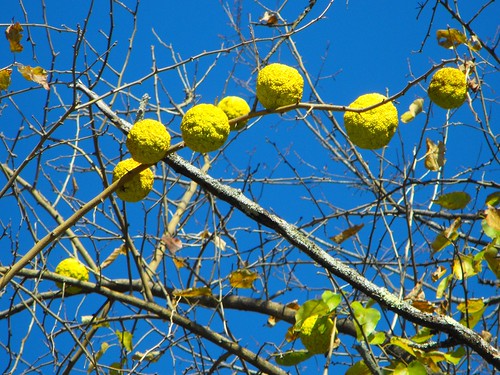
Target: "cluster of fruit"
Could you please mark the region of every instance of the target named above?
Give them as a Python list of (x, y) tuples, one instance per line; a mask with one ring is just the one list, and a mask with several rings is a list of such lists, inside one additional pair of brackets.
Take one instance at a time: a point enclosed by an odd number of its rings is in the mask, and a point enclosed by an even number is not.
[[(206, 153), (219, 149), (226, 141), (230, 132), (240, 130), (246, 125), (247, 120), (243, 117), (250, 113), (250, 107), (244, 99), (236, 96), (229, 96), (222, 99), (217, 106), (212, 104), (198, 104), (189, 109), (182, 118), (181, 125), (182, 138), (186, 146), (196, 152)], [(126, 145), (132, 157), (118, 162), (113, 172), (113, 181), (117, 180), (141, 164), (155, 164), (166, 156), (172, 139), (165, 126), (157, 120), (145, 119), (134, 124), (127, 137)], [(348, 137), (357, 146), (364, 149), (378, 149), (387, 145), (395, 133), (399, 122), (397, 109), (392, 102), (387, 102), (367, 111), (360, 112), (346, 111), (344, 115), (344, 123)], [(295, 68), (283, 64), (275, 63), (267, 66), (259, 71), (256, 84), (256, 94), (259, 101), (266, 109), (271, 110), (298, 103), (302, 99), (304, 83), (303, 78)], [(463, 104), (467, 96), (467, 82), (465, 74), (457, 68), (442, 68), (435, 73), (431, 80), (428, 90), (428, 96), (437, 105), (446, 109), (457, 108)], [(127, 202), (136, 202), (145, 198), (153, 188), (154, 174), (151, 169), (147, 168), (131, 178), (116, 191), (118, 197)], [(88, 281), (88, 271), (78, 260), (70, 258), (61, 262), (55, 271), (60, 274)], [(388, 99), (383, 95), (376, 93), (371, 93), (360, 96), (348, 106), (352, 109), (361, 109), (376, 105)], [(71, 294), (79, 289), (70, 286), (66, 291)], [(303, 334), (306, 343), (309, 335)], [(241, 121), (229, 121), (242, 117)], [(312, 337), (316, 336), (312, 328)]]

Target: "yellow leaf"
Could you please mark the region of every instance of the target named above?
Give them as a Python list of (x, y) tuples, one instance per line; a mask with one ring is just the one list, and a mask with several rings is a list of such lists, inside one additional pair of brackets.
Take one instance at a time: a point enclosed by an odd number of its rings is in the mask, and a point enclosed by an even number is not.
[(494, 244), (489, 244), (485, 250), (484, 253), (484, 259), (486, 260), (491, 271), (496, 275), (497, 279), (500, 279), (500, 259), (498, 255), (499, 250), (496, 248)]
[(157, 362), (161, 357), (163, 352), (159, 351), (150, 351), (146, 353), (142, 353), (142, 352), (137, 351), (133, 354), (132, 359), (138, 361), (142, 361), (144, 360), (153, 363)]
[(405, 112), (401, 117), (401, 121), (404, 123), (407, 123), (413, 120), (417, 115), (423, 111), (423, 109), (424, 99), (421, 98), (415, 99), (409, 107), (409, 111)]
[(485, 312), (486, 308), (482, 299), (470, 299), (465, 302), (461, 303), (457, 305), (457, 310), (463, 314), (463, 318), (460, 321), (461, 324), (468, 327), (472, 329), (480, 320)]
[(404, 298), (404, 300), (410, 300), (410, 301), (421, 298), (424, 298), (425, 296), (424, 292), (422, 290), (423, 283), (422, 281), (418, 281), (414, 287), (412, 289)]
[(7, 40), (9, 41), (10, 47), (11, 52), (21, 52), (23, 51), (23, 47), (20, 42), (22, 38), (23, 34), (22, 33), (23, 29), (19, 22), (14, 23), (16, 24), (11, 24), (6, 30), (5, 32)]
[(103, 318), (96, 317), (92, 315), (86, 315), (81, 317), (81, 320), (82, 324), (92, 324), (92, 326), (96, 328), (105, 327), (110, 327), (110, 325), (108, 321), (107, 321)]
[(437, 145), (431, 140), (428, 137), (426, 140), (427, 151), (425, 156), (425, 160), (424, 164), (427, 169), (433, 171), (437, 171), (445, 164), (446, 160), (444, 159), (445, 147), (443, 143), (440, 140)]
[(279, 322), (279, 319), (274, 316), (269, 316), (267, 322), (268, 326), (273, 327)]
[(412, 341), (408, 339), (402, 338), (403, 337), (392, 336), (390, 340), (390, 345), (395, 345), (399, 347), (409, 353), (413, 356), (417, 357), (417, 352), (419, 352), (419, 349), (412, 347)]
[(47, 81), (48, 74), (46, 70), (39, 66), (35, 67), (25, 66), (18, 63), (18, 70), (25, 79), (32, 81), (41, 85), (44, 89), (49, 90), (50, 88)]
[(190, 288), (182, 290), (175, 290), (172, 292), (173, 296), (180, 297), (184, 297), (186, 298), (191, 297), (212, 296), (212, 292), (210, 288), (208, 287), (203, 287), (199, 288)]
[(400, 118), (402, 123), (408, 123), (415, 119), (415, 115), (413, 114), (409, 111), (408, 111), (404, 113), (403, 113)]
[(436, 35), (439, 45), (443, 47), (448, 49), (452, 49), (458, 45), (463, 44), (467, 42), (467, 38), (463, 33), (456, 29), (446, 29), (444, 30), (437, 30)]
[(253, 287), (253, 283), (259, 276), (258, 274), (247, 269), (240, 269), (235, 271), (230, 274), (229, 279), (231, 286), (235, 288), (246, 288), (250, 289)]
[(441, 280), (436, 291), (436, 297), (437, 299), (442, 298), (449, 285), (453, 278), (453, 275), (448, 275), (448, 276)]
[(487, 210), (485, 212), (486, 216), (485, 218), (486, 222), (490, 227), (496, 231), (500, 231), (500, 209), (497, 209), (492, 206), (489, 206)]
[(452, 210), (458, 209), (462, 209), (470, 202), (471, 198), (469, 194), (465, 192), (453, 192), (441, 195), (437, 200), (433, 200), (433, 202), (439, 205), (444, 208)]
[(331, 237), (331, 240), (339, 244), (343, 242), (347, 239), (359, 232), (359, 231), (363, 228), (364, 224), (359, 224), (361, 225), (356, 225), (345, 230), (339, 234), (335, 236)]
[(484, 301), (481, 299), (469, 299), (465, 302), (462, 302), (457, 305), (457, 310), (463, 313), (466, 313), (467, 309), (469, 314), (480, 312), (484, 307)]
[(0, 91), (5, 90), (7, 90), (11, 83), (11, 79), (12, 69), (4, 69), (0, 70)]
[(119, 247), (114, 249), (112, 253), (102, 262), (101, 267), (103, 269), (110, 265), (117, 259), (119, 255), (126, 255), (127, 253), (127, 247), (124, 243)]
[(115, 333), (118, 338), (121, 345), (124, 349), (128, 352), (132, 351), (133, 346), (132, 341), (133, 336), (131, 332), (126, 331), (122, 331), (116, 330)]
[(173, 257), (172, 259), (176, 268), (179, 269), (186, 267), (185, 259), (183, 258), (177, 257)]
[(481, 263), (475, 262), (473, 257), (469, 255), (461, 254), (454, 259), (453, 268), (453, 274), (456, 279), (460, 280), (468, 278), (474, 276), (481, 271)]
[(472, 35), (472, 37), (467, 41), (467, 45), (474, 51), (476, 52), (482, 49), (482, 45), (476, 35)]
[[(95, 361), (97, 362), (107, 350), (109, 348), (109, 344), (107, 342), (103, 342), (100, 349), (95, 355)], [(95, 368), (93, 364), (91, 362), (87, 370), (88, 375), (89, 374), (93, 372)]]
[(423, 312), (432, 313), (436, 310), (436, 306), (432, 303), (426, 300), (416, 300), (412, 302), (412, 306)]
[(422, 98), (417, 98), (419, 99), (415, 99), (409, 107), (409, 111), (415, 116), (416, 116), (422, 112), (423, 110), (424, 99)]
[(441, 278), (445, 273), (446, 275), (447, 269), (443, 266), (438, 266), (436, 271), (433, 272), (431, 276), (432, 281), (435, 282)]
[(432, 251), (433, 249), (433, 254), (442, 250), (447, 246), (451, 244), (457, 237), (458, 239), (458, 234), (457, 230), (461, 225), (461, 218), (459, 217), (454, 220), (452, 224), (446, 229), (442, 232), (438, 234), (436, 238), (431, 245)]
[(294, 326), (290, 326), (287, 331), (285, 336), (285, 340), (288, 342), (292, 342), (296, 340), (299, 336), (300, 334), (300, 330), (296, 331), (294, 328)]

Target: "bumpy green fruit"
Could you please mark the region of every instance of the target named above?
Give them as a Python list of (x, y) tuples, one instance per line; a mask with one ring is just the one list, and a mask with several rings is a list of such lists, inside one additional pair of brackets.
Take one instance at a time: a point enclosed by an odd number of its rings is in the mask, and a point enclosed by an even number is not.
[(256, 84), (256, 94), (259, 101), (266, 109), (275, 109), (280, 107), (297, 103), (302, 99), (304, 83), (303, 77), (300, 74), (297, 69), (283, 64), (274, 63), (265, 67), (259, 71)]
[(312, 315), (303, 322), (299, 336), (303, 344), (310, 353), (317, 354), (321, 354), (326, 352), (329, 350), (330, 346), (331, 337), (334, 325), (331, 319), (317, 315)]
[(181, 124), (182, 137), (187, 147), (194, 151), (204, 153), (214, 151), (218, 149), (225, 143), (230, 131), (229, 119), (223, 110), (211, 104), (198, 104), (187, 111), (183, 117)]
[[(229, 120), (230, 120), (246, 115), (250, 112), (250, 108), (247, 102), (243, 98), (236, 96), (227, 96), (222, 99), (217, 105), (227, 116)], [(244, 121), (241, 121), (231, 125), (231, 131), (241, 130), (247, 123), (248, 119)]]
[[(349, 139), (357, 146), (364, 149), (377, 149), (386, 146), (392, 138), (397, 128), (399, 122), (397, 109), (390, 101), (373, 109), (359, 113), (350, 111), (345, 112), (344, 117), (344, 123)], [(356, 109), (366, 108), (381, 102), (387, 97), (376, 93), (362, 95), (348, 106)]]
[[(127, 202), (137, 202), (145, 198), (153, 188), (154, 179), (154, 175), (151, 169), (148, 168), (133, 176), (130, 180), (126, 182), (119, 188), (116, 191), (117, 196), (121, 199)], [(113, 182), (117, 180), (141, 164), (133, 159), (129, 158), (119, 162), (113, 170)]]
[(465, 74), (457, 68), (442, 68), (435, 73), (430, 82), (428, 90), (429, 98), (437, 105), (445, 109), (451, 109), (459, 107), (463, 104), (467, 96), (467, 80)]
[(164, 158), (170, 146), (171, 137), (163, 124), (155, 120), (149, 119), (145, 119), (134, 124), (127, 137), (126, 145), (133, 159), (139, 163), (150, 164), (156, 163)]
[[(60, 262), (56, 268), (55, 272), (60, 275), (73, 278), (78, 280), (87, 281), (89, 280), (89, 275), (88, 271), (84, 265), (75, 258), (67, 258)], [(81, 288), (74, 286), (65, 286), (65, 294), (74, 294), (80, 292)], [(57, 286), (62, 289), (63, 287), (62, 283), (56, 282)]]

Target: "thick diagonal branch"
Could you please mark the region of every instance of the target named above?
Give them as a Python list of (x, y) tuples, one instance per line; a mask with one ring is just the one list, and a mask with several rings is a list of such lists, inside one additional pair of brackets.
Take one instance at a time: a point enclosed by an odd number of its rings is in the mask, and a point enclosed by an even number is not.
[(191, 179), (208, 191), (233, 206), (255, 221), (272, 229), (281, 235), (291, 244), (296, 247), (331, 273), (347, 282), (354, 288), (362, 292), (390, 310), (414, 323), (446, 333), (458, 341), (470, 347), (488, 362), (498, 369), (500, 368), (500, 358), (498, 350), (489, 344), (479, 335), (470, 329), (462, 325), (450, 317), (424, 313), (396, 297), (386, 289), (378, 286), (371, 282), (356, 271), (339, 260), (333, 257), (309, 239), (298, 229), (276, 215), (272, 214), (248, 198), (239, 190), (222, 184), (186, 161), (177, 155), (171, 154), (164, 159), (167, 164), (177, 172)]

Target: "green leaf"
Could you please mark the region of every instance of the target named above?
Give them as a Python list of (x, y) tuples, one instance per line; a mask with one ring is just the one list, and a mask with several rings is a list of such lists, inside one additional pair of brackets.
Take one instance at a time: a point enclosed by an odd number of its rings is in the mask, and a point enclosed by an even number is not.
[(408, 365), (408, 375), (427, 375), (427, 370), (423, 364), (419, 361), (415, 360)]
[(133, 354), (132, 359), (138, 361), (144, 360), (153, 363), (157, 362), (161, 357), (161, 355), (162, 355), (160, 351), (150, 351), (146, 353), (142, 353), (142, 352), (137, 351)]
[[(357, 334), (357, 340), (364, 340), (362, 332), (363, 332), (367, 338), (371, 333), (373, 333), (381, 317), (380, 313), (377, 309), (371, 308), (364, 308), (359, 301), (355, 301), (351, 303), (351, 307), (353, 311), (355, 319), (356, 319), (355, 326)], [(361, 327), (358, 326), (361, 325)]]
[(369, 344), (374, 345), (380, 345), (384, 343), (386, 339), (386, 335), (385, 332), (375, 332), (377, 333), (372, 333), (368, 338)]
[(345, 375), (370, 375), (372, 374), (370, 370), (363, 360), (357, 362), (346, 371)]
[(328, 315), (329, 311), (329, 307), (324, 301), (320, 300), (308, 300), (299, 308), (295, 316), (296, 324), (295, 322), (294, 329), (296, 331), (300, 331), (300, 329), (304, 320), (313, 315)]
[(123, 331), (116, 330), (115, 333), (118, 338), (121, 345), (126, 351), (131, 352), (133, 347), (132, 340), (133, 336), (131, 332), (125, 331), (121, 332)]
[(431, 245), (432, 251), (433, 249), (432, 255), (442, 250), (449, 245), (458, 238), (458, 234), (457, 230), (461, 225), (461, 218), (459, 217), (446, 229), (438, 234), (436, 238)]
[(283, 366), (294, 366), (310, 358), (313, 354), (306, 350), (296, 350), (282, 353), (272, 354), (277, 364)]
[(452, 210), (462, 209), (470, 202), (471, 198), (469, 194), (465, 192), (453, 192), (447, 194), (441, 195), (437, 200), (433, 200), (433, 202), (439, 205), (444, 208)]
[(121, 363), (119, 362), (115, 362), (110, 365), (109, 375), (121, 375), (122, 373), (122, 368), (123, 368)]
[(322, 295), (322, 301), (328, 306), (329, 312), (333, 312), (341, 302), (341, 298), (340, 294), (336, 294), (330, 291), (325, 291)]
[(483, 219), (481, 222), (482, 228), (484, 233), (490, 238), (494, 240), (497, 238), (500, 238), (500, 231), (498, 230), (497, 230), (489, 225), (486, 219)]
[(413, 347), (411, 346), (412, 342), (408, 339), (403, 338), (395, 336), (391, 337), (390, 342), (391, 345), (395, 345), (406, 351), (412, 355), (416, 357), (416, 353)]
[[(109, 344), (107, 342), (103, 342), (99, 351), (96, 353), (95, 358), (95, 362), (98, 362), (99, 360), (102, 356), (107, 350), (109, 348)], [(87, 373), (90, 373), (94, 371), (95, 367), (90, 363), (88, 368)]]
[(456, 29), (447, 29), (443, 30), (437, 30), (436, 35), (439, 45), (443, 47), (448, 49), (452, 49), (456, 47), (461, 44), (465, 44), (467, 42), (467, 38), (463, 33)]
[(495, 207), (499, 205), (500, 203), (500, 191), (496, 191), (488, 195), (485, 201), (485, 204), (491, 206)]
[(448, 275), (448, 276), (442, 279), (437, 288), (436, 293), (436, 298), (438, 299), (442, 298), (450, 283), (453, 278), (453, 275)]
[(455, 365), (457, 365), (464, 356), (465, 356), (466, 352), (464, 348), (463, 347), (459, 347), (454, 351), (449, 353), (445, 353), (445, 355), (446, 361), (451, 363)]
[(422, 343), (426, 342), (434, 336), (434, 333), (432, 333), (431, 329), (427, 327), (423, 327), (417, 332), (418, 333), (411, 338), (412, 340), (417, 343)]

